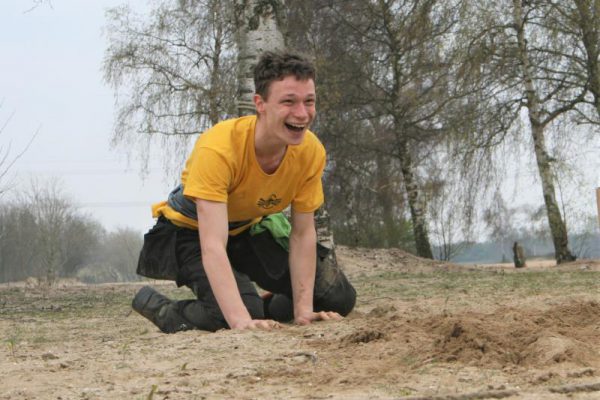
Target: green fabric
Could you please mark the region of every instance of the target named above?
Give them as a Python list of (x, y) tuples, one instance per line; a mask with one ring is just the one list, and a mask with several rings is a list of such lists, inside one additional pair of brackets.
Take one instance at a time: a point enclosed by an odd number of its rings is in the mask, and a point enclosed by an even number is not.
[(253, 236), (261, 233), (267, 230), (269, 231), (277, 243), (287, 251), (289, 251), (289, 238), (291, 230), (291, 225), (285, 216), (281, 213), (277, 213), (275, 214), (269, 215), (261, 219), (261, 221), (251, 226), (250, 231), (250, 235)]

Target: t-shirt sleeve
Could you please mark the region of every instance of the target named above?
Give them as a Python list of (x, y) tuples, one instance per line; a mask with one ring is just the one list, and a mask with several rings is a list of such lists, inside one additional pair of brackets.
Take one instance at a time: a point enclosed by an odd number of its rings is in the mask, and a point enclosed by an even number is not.
[(228, 198), (228, 190), (233, 174), (231, 167), (223, 156), (216, 151), (212, 149), (204, 147), (198, 147), (194, 153), (193, 158), (190, 163), (187, 177), (184, 188), (184, 196), (219, 202), (227, 202)]
[(324, 148), (320, 146), (315, 160), (308, 169), (307, 179), (303, 183), (298, 191), (296, 196), (292, 202), (292, 207), (295, 211), (302, 212), (314, 212), (323, 204), (324, 200), (322, 181), (322, 177), (326, 162), (326, 156)]

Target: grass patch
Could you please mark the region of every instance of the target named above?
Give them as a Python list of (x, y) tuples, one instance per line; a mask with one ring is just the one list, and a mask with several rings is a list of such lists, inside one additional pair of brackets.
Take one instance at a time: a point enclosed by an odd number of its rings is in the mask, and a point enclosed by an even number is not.
[(363, 275), (353, 279), (353, 283), (357, 288), (360, 296), (370, 297), (387, 296), (405, 300), (414, 300), (432, 297), (455, 297), (456, 295), (485, 296), (493, 293), (494, 295), (529, 296), (543, 293), (552, 295), (556, 294), (577, 293), (597, 293), (600, 289), (600, 272), (592, 271), (574, 271), (570, 272), (552, 271), (539, 271), (512, 273), (506, 273), (495, 271), (474, 271), (418, 273), (395, 272), (391, 271), (373, 275)]
[[(358, 291), (359, 299), (386, 297), (408, 301), (430, 298), (443, 298), (488, 297), (492, 294), (496, 297), (524, 297), (541, 294), (551, 295), (563, 295), (572, 293), (585, 294), (598, 294), (600, 290), (600, 271), (526, 271), (513, 272), (477, 270), (478, 271), (443, 271), (415, 273), (388, 271), (370, 275), (362, 274), (353, 278), (352, 282)], [(139, 286), (88, 286), (41, 290), (29, 288), (7, 288), (0, 291), (0, 318), (16, 321), (27, 320), (44, 322), (49, 321), (58, 321), (69, 318), (105, 318), (126, 317), (131, 311), (131, 301)], [(172, 299), (191, 299), (195, 296), (187, 287), (162, 286), (159, 290)], [(43, 342), (48, 340), (48, 335), (41, 332), (35, 342)]]
[(25, 316), (29, 318), (47, 320), (57, 320), (79, 316), (112, 317), (117, 310), (130, 305), (132, 293), (124, 290), (109, 290), (98, 288), (78, 288), (58, 288), (45, 291), (28, 288), (20, 288), (16, 290), (2, 290), (0, 294), (3, 300), (3, 304), (0, 308), (0, 318), (15, 319)]
[[(140, 286), (92, 286), (80, 286), (44, 289), (32, 288), (8, 288), (0, 290), (0, 319), (18, 322), (22, 321), (51, 322), (58, 322), (69, 319), (81, 319), (82, 323), (91, 318), (102, 318), (111, 319), (125, 317), (132, 312), (131, 305), (132, 299)], [(172, 299), (194, 299), (194, 294), (186, 287), (178, 288), (174, 285), (161, 286), (159, 290)], [(39, 343), (48, 340), (47, 335), (41, 334), (35, 341)]]

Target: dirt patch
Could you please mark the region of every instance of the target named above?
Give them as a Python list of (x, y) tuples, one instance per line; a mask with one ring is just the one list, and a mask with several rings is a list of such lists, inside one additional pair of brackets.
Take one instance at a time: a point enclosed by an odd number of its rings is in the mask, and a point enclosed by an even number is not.
[(373, 330), (365, 329), (367, 330), (360, 330), (352, 333), (343, 337), (341, 341), (343, 345), (348, 345), (360, 343), (367, 343), (384, 338), (385, 334), (381, 331)]

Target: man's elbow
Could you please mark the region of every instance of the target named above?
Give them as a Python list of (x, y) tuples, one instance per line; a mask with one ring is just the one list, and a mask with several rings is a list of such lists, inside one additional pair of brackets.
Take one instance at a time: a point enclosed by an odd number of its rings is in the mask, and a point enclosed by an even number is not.
[(215, 261), (217, 262), (225, 257), (227, 257), (226, 248), (224, 244), (218, 241), (207, 241), (201, 243), (201, 255), (202, 259), (205, 264), (210, 264)]
[(312, 245), (316, 246), (316, 242), (317, 238), (316, 231), (313, 229), (308, 229), (300, 232), (296, 231), (296, 233), (292, 228), (292, 232), (290, 234), (290, 242), (292, 246), (297, 245), (304, 246), (308, 245)]

